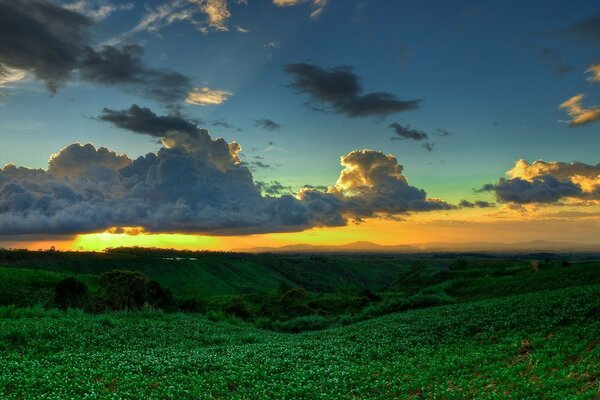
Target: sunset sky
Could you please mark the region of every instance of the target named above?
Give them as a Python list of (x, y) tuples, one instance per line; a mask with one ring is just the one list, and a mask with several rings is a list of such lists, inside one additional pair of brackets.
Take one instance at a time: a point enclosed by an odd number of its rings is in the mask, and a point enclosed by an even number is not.
[(70, 0), (0, 0), (0, 247), (14, 247), (101, 250), (107, 247), (136, 245), (217, 250), (279, 246), (296, 243), (333, 244), (367, 241), (387, 245), (434, 242), (509, 242), (539, 240), (600, 244), (600, 4), (595, 1), (451, 1), (315, 0), (174, 0), (164, 1)]

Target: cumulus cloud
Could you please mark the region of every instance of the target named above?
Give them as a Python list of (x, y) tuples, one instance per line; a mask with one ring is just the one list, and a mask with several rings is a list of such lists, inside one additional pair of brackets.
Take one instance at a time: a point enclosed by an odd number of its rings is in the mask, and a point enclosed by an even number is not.
[(328, 188), (328, 192), (343, 200), (343, 211), (347, 214), (360, 218), (373, 216), (379, 214), (400, 214), (413, 211), (443, 210), (453, 208), (443, 200), (427, 198), (426, 191), (410, 185), (407, 179), (403, 174), (403, 167), (393, 155), (371, 150), (356, 150), (341, 158), (341, 164), (344, 168), (334, 187)]
[(212, 105), (218, 105), (224, 103), (232, 94), (231, 92), (223, 90), (211, 89), (207, 87), (200, 88), (193, 88), (187, 95), (186, 100), (185, 98), (186, 103), (193, 105), (207, 106)]
[(174, 103), (183, 99), (191, 86), (189, 78), (172, 70), (148, 67), (142, 60), (143, 50), (142, 46), (132, 45), (119, 47), (105, 46), (98, 50), (94, 49), (90, 44), (89, 30), (93, 23), (92, 19), (80, 13), (54, 5), (46, 0), (24, 0), (18, 1), (0, 0), (0, 63), (3, 67), (30, 72), (36, 78), (45, 83), (50, 92), (56, 92), (60, 86), (70, 80), (78, 78), (98, 84), (116, 86), (165, 103)]
[[(159, 150), (133, 160), (126, 155), (88, 144), (73, 144), (52, 155), (47, 169), (33, 169), (8, 165), (0, 169), (0, 235), (32, 234), (73, 234), (108, 230), (119, 231), (133, 226), (148, 232), (186, 232), (219, 235), (298, 231), (318, 226), (338, 226), (346, 224), (348, 220), (433, 210), (444, 210), (454, 208), (441, 200), (427, 198), (425, 191), (410, 185), (395, 157), (371, 150), (354, 151), (341, 158), (343, 169), (336, 184), (324, 190), (305, 186), (294, 196), (281, 184), (255, 182), (249, 168), (240, 158), (241, 146), (235, 142), (228, 143), (221, 138), (213, 139), (205, 129), (194, 127), (194, 123), (183, 124), (173, 116), (159, 116), (150, 110), (132, 105), (127, 111), (105, 110), (106, 120), (124, 129), (161, 138), (163, 145)], [(146, 122), (155, 121), (159, 128)]]
[(254, 120), (254, 125), (268, 131), (274, 131), (279, 129), (283, 126), (282, 125), (270, 119), (266, 118), (262, 119), (258, 119)]
[(519, 160), (511, 170), (507, 171), (508, 179), (502, 178), (495, 184), (488, 184), (483, 187), (482, 191), (491, 191), (495, 193), (498, 201), (521, 204), (534, 203), (554, 203), (571, 198), (586, 200), (600, 200), (600, 165), (591, 165), (579, 162), (566, 163), (562, 162), (547, 162), (540, 160), (530, 163), (525, 160)]
[(420, 105), (421, 100), (398, 100), (395, 95), (384, 92), (363, 93), (363, 88), (359, 77), (354, 73), (350, 67), (339, 66), (330, 69), (326, 69), (314, 64), (299, 63), (286, 65), (284, 70), (295, 77), (290, 86), (300, 92), (308, 94), (310, 98), (308, 105), (315, 109), (323, 109), (323, 106), (328, 106), (334, 112), (353, 117), (360, 117), (375, 116), (384, 117), (390, 114), (417, 109)]
[(560, 104), (559, 108), (564, 109), (571, 118), (569, 122), (570, 126), (576, 126), (591, 123), (600, 120), (600, 106), (586, 107), (582, 105), (582, 101), (585, 95), (586, 94), (579, 94), (572, 97), (566, 101)]

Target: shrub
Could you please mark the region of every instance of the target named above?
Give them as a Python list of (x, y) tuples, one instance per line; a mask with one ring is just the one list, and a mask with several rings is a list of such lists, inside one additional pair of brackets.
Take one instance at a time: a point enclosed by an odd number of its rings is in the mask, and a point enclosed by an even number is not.
[(68, 308), (82, 308), (85, 306), (88, 295), (88, 287), (82, 282), (70, 277), (59, 282), (55, 289), (54, 301), (59, 308), (64, 310)]
[(319, 316), (312, 315), (310, 316), (303, 316), (295, 318), (290, 320), (284, 321), (275, 321), (272, 325), (272, 329), (277, 331), (293, 333), (297, 333), (305, 331), (309, 331), (325, 329), (331, 325), (330, 321), (323, 317)]
[(223, 313), (237, 317), (243, 319), (249, 319), (251, 315), (246, 303), (240, 296), (236, 296), (223, 306)]
[(127, 271), (115, 270), (101, 274), (100, 282), (101, 290), (101, 296), (104, 307), (115, 311), (150, 309), (158, 308), (163, 309), (168, 309), (172, 307), (174, 303), (172, 295), (169, 290), (163, 288), (158, 282), (149, 280), (141, 273), (134, 271)]

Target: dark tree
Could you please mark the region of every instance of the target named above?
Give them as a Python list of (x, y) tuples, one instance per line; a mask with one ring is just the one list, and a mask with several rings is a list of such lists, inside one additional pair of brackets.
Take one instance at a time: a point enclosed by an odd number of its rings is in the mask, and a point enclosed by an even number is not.
[(81, 308), (85, 306), (88, 295), (88, 290), (86, 285), (74, 278), (67, 278), (58, 283), (55, 289), (55, 303), (60, 309), (75, 308)]

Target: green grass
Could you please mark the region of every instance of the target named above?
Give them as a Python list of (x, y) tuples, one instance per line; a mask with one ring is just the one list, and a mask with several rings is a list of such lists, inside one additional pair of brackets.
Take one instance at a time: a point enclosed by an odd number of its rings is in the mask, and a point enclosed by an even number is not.
[(201, 399), (222, 398), (245, 399), (270, 398), (340, 399), (351, 398), (387, 399), (396, 398), (495, 399), (595, 399), (599, 396), (600, 360), (600, 285), (555, 290), (405, 312), (343, 327), (294, 335), (262, 331), (243, 324), (214, 323), (195, 315), (153, 313), (88, 315), (78, 312), (62, 313), (57, 311), (0, 309), (0, 398), (5, 399)]

